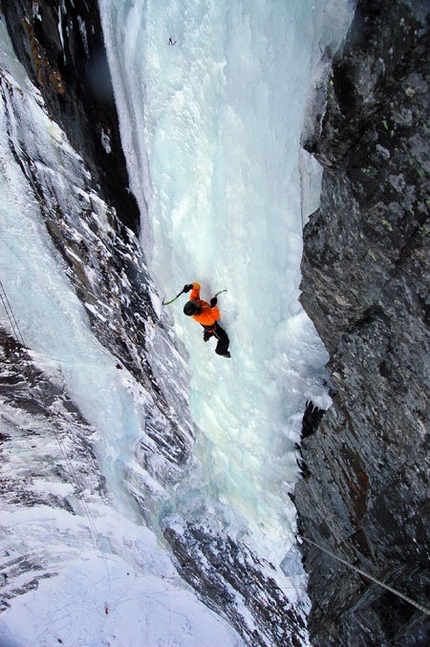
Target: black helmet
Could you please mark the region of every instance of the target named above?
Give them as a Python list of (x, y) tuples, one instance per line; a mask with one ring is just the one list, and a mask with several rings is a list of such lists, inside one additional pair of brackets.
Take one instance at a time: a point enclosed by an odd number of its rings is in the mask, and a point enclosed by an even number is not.
[(184, 314), (185, 314), (189, 316), (195, 315), (200, 313), (201, 309), (198, 304), (194, 301), (188, 301), (185, 305), (183, 309)]

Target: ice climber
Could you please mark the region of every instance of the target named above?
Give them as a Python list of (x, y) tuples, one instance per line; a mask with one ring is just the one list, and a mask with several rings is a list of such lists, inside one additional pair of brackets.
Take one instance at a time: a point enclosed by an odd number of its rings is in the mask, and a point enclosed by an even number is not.
[(220, 313), (217, 305), (217, 296), (213, 297), (208, 303), (200, 298), (200, 283), (194, 282), (184, 286), (183, 292), (187, 293), (191, 290), (189, 300), (183, 308), (183, 312), (201, 324), (204, 329), (203, 334), (203, 338), (206, 343), (213, 335), (218, 340), (215, 351), (219, 356), (230, 358), (231, 356), (228, 350), (229, 344), (229, 338), (223, 328), (219, 325)]

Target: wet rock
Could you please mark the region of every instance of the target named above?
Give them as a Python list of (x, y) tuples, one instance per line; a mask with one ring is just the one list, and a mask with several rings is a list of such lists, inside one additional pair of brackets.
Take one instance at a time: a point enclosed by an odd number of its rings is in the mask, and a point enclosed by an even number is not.
[[(300, 647), (306, 639), (306, 624), (303, 609), (294, 608), (270, 574), (270, 570), (274, 570), (270, 564), (262, 562), (244, 543), (236, 541), (224, 533), (214, 534), (209, 525), (201, 526), (180, 520), (176, 517), (166, 517), (163, 521), (163, 534), (171, 546), (181, 574), (195, 589), (206, 604), (228, 619), (244, 640), (246, 644), (255, 646), (280, 645), (284, 647)], [(249, 612), (254, 621), (250, 624), (246, 617)]]
[(303, 418), (302, 423), (302, 429), (301, 438), (303, 439), (308, 437), (312, 435), (316, 431), (321, 420), (324, 414), (324, 410), (321, 409), (315, 405), (311, 402), (308, 402)]
[[(342, 55), (335, 60), (327, 89), (327, 109), (306, 145), (325, 167), (320, 208), (310, 219), (304, 233), (302, 302), (330, 353), (329, 369), (335, 394), (333, 405), (320, 422), (316, 432), (302, 441), (301, 456), (307, 467), (307, 477), (296, 486), (295, 495), (301, 534), (429, 608), (430, 571), (427, 558), (430, 546), (429, 487), (429, 377), (430, 229), (428, 193), (430, 165), (428, 142), (429, 96), (429, 7), (425, 2), (373, 2), (359, 0), (356, 14)], [(313, 605), (309, 625), (315, 645), (425, 645), (430, 638), (430, 621), (414, 607), (367, 580), (306, 541), (302, 546)]]
[(50, 114), (66, 133), (77, 151), (84, 157), (107, 202), (114, 206), (121, 221), (136, 233), (139, 229), (139, 211), (135, 200), (129, 189), (128, 176), (120, 139), (118, 120), (101, 28), (97, 3), (89, 3), (84, 0), (41, 0), (37, 3), (30, 0), (16, 0), (2, 4), (3, 11), (16, 54), (49, 107)]

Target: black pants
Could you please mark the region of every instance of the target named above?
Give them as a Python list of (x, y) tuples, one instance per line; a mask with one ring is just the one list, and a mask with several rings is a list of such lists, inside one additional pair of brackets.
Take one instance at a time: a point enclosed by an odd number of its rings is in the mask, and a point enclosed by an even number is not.
[(204, 326), (204, 340), (206, 341), (213, 336), (218, 340), (215, 352), (220, 355), (225, 355), (228, 351), (229, 343), (229, 339), (227, 334), (221, 326), (217, 322), (210, 326)]

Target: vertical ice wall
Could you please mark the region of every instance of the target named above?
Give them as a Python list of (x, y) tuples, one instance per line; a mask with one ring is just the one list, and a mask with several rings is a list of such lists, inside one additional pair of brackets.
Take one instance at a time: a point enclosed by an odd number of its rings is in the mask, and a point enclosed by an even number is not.
[[(0, 17), (0, 326), (29, 348), (22, 351), (2, 334), (0, 429), (2, 441), (2, 489), (1, 512), (2, 595), (0, 629), (0, 645), (120, 645), (186, 644), (194, 647), (243, 644), (236, 632), (206, 607), (180, 579), (165, 550), (158, 545), (154, 532), (144, 527), (140, 516), (135, 525), (124, 485), (124, 466), (131, 467), (133, 445), (145, 435), (145, 414), (155, 409), (149, 395), (126, 370), (116, 370), (116, 359), (97, 341), (83, 306), (75, 292), (45, 226), (46, 213), (60, 211), (68, 217), (58, 220), (60, 228), (69, 217), (87, 225), (82, 213), (92, 210), (93, 221), (107, 237), (114, 232), (107, 219), (108, 207), (94, 190), (90, 173), (57, 124), (49, 117), (43, 101), (16, 58), (3, 21)], [(90, 263), (83, 269), (96, 284), (100, 280)], [(69, 251), (82, 239), (76, 232)], [(82, 420), (76, 406), (93, 426)]]
[(202, 434), (198, 450), (206, 471), (205, 494), (210, 493), (244, 516), (255, 540), (280, 559), (294, 526), (294, 513), (287, 496), (297, 475), (293, 449), (307, 398), (324, 407), (330, 403), (322, 385), (327, 354), (299, 303), (301, 243), (301, 200), (298, 164), (304, 108), (315, 66), (326, 45), (335, 46), (350, 17), (346, 0), (314, 5), (310, 0), (249, 2), (197, 0), (138, 0), (122, 4), (100, 0), (101, 13), (132, 187), (143, 209), (142, 240), (161, 293), (173, 297), (187, 282), (198, 280), (202, 285), (202, 296), (209, 299), (218, 289), (229, 290), (219, 298), (223, 324), (231, 338), (231, 361), (215, 356), (211, 342), (203, 345), (200, 327), (181, 313), (186, 297), (165, 309), (178, 338), (188, 350), (191, 381), (190, 406)]

